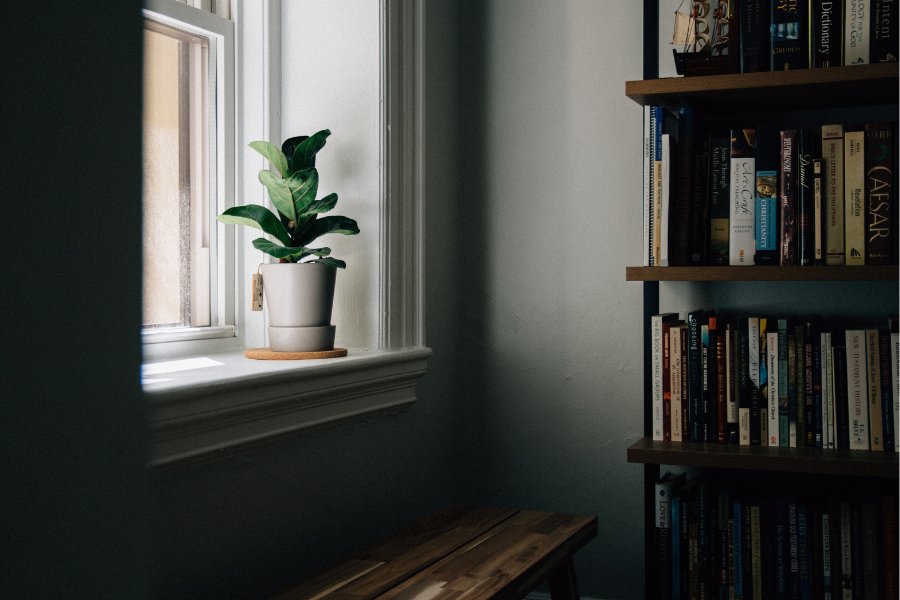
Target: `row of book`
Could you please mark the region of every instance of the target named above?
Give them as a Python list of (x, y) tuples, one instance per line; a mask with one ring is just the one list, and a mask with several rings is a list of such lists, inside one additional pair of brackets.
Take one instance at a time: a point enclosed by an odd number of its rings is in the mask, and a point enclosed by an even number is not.
[(717, 316), (713, 310), (690, 311), (683, 321), (676, 312), (651, 316), (651, 351), (652, 439), (662, 441), (883, 451), (900, 452), (900, 341), (894, 320), (889, 320), (887, 328), (842, 328), (805, 319), (749, 316)]
[(730, 59), (722, 62), (724, 72), (753, 72), (825, 67), (898, 61), (898, 18), (895, 3), (891, 0), (723, 0), (715, 1), (690, 1), (690, 15), (684, 15), (682, 27), (678, 27), (678, 11), (673, 41), (676, 51), (698, 52)]
[(656, 484), (656, 534), (657, 598), (687, 600), (785, 600), (817, 598), (854, 600), (898, 598), (898, 570), (897, 496), (886, 492), (861, 497), (817, 498), (787, 494), (761, 495), (757, 493), (729, 489), (704, 476), (689, 478), (684, 474), (665, 473)]
[(645, 106), (643, 266), (710, 265), (872, 265), (895, 264), (897, 227), (895, 121), (861, 125), (827, 124), (819, 128), (778, 129), (768, 126), (709, 132), (677, 148), (675, 117), (658, 106)]

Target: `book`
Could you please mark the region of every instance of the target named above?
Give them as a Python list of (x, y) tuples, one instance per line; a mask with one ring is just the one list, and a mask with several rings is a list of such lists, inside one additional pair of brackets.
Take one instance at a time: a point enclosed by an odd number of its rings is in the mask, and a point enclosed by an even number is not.
[(880, 372), (881, 362), (879, 356), (879, 333), (877, 329), (865, 329), (866, 382), (869, 422), (869, 437), (870, 451), (884, 451), (883, 426), (883, 416), (881, 392), (881, 377)]
[(729, 221), (731, 212), (730, 201), (730, 189), (731, 143), (728, 137), (716, 135), (709, 137), (709, 234), (708, 263), (712, 265), (729, 265), (729, 234), (730, 228)]
[[(658, 573), (663, 574), (669, 574), (672, 569), (672, 536), (671, 499), (680, 484), (685, 478), (684, 474), (675, 474), (666, 471), (655, 484), (657, 557)], [(671, 579), (666, 576), (659, 576), (657, 580), (659, 598), (671, 598)]]
[(695, 145), (693, 127), (693, 112), (688, 109), (681, 109), (678, 113), (670, 143), (669, 211), (668, 226), (668, 265), (673, 266), (682, 266), (690, 264), (692, 184), (691, 173), (695, 156)]
[(682, 544), (681, 536), (683, 507), (682, 506), (682, 499), (677, 491), (670, 496), (670, 518), (671, 568), (668, 573), (660, 573), (660, 577), (669, 577), (670, 581), (671, 596), (672, 600), (681, 600)]
[(760, 364), (760, 319), (756, 317), (747, 317), (747, 334), (748, 348), (747, 352), (749, 409), (749, 445), (761, 445), (760, 412), (761, 407), (760, 388), (761, 383), (760, 378), (761, 371)]
[(727, 321), (725, 332), (725, 349), (726, 399), (726, 444), (738, 444), (738, 411), (737, 396), (735, 392), (736, 378), (736, 362), (735, 347), (737, 339), (733, 322)]
[(788, 412), (789, 416), (789, 447), (794, 448), (801, 444), (797, 443), (801, 438), (800, 424), (798, 421), (800, 412), (798, 409), (798, 377), (797, 356), (798, 352), (797, 333), (796, 325), (788, 334), (788, 398), (789, 408)]
[(727, 410), (728, 395), (727, 391), (728, 379), (726, 372), (727, 359), (726, 354), (726, 337), (724, 329), (718, 321), (713, 329), (715, 333), (715, 387), (716, 391), (715, 424), (716, 441), (723, 444), (727, 442)]
[(849, 502), (845, 501), (840, 503), (839, 515), (840, 523), (840, 545), (841, 567), (841, 588), (843, 600), (853, 600), (853, 582), (854, 576), (853, 569), (852, 550), (853, 546), (852, 541), (851, 507)]
[(779, 336), (778, 329), (766, 333), (766, 349), (767, 376), (768, 382), (765, 393), (768, 409), (767, 413), (768, 419), (768, 446), (780, 446), (780, 436), (779, 389), (780, 385), (779, 376), (779, 350), (778, 346)]
[(897, 8), (894, 0), (872, 0), (871, 8), (870, 39), (870, 63), (893, 62), (898, 61), (898, 17)]
[(847, 385), (847, 358), (846, 347), (842, 345), (833, 345), (833, 386), (834, 392), (835, 414), (836, 448), (845, 449), (850, 449), (849, 432), (849, 405)]
[(817, 448), (823, 448), (824, 432), (824, 419), (822, 373), (823, 371), (822, 360), (821, 333), (816, 331), (811, 331), (811, 337), (812, 359), (812, 371), (811, 375), (813, 400), (814, 438), (814, 446)]
[(797, 159), (796, 163), (797, 173), (797, 233), (798, 263), (803, 266), (814, 264), (815, 236), (814, 223), (817, 217), (814, 209), (812, 160), (816, 151), (811, 132), (806, 129), (799, 129), (797, 133)]
[(816, 68), (838, 66), (842, 64), (841, 58), (842, 50), (842, 22), (843, 18), (842, 3), (832, 0), (811, 0), (811, 67)]
[(644, 123), (643, 128), (643, 187), (642, 234), (642, 266), (651, 266), (650, 255), (653, 222), (652, 217), (652, 195), (651, 191), (653, 186), (653, 141), (655, 124), (651, 118), (654, 107), (648, 105), (643, 108)]
[(815, 447), (816, 424), (814, 400), (814, 388), (813, 373), (814, 369), (813, 358), (813, 344), (814, 334), (810, 323), (805, 323), (803, 329), (803, 352), (802, 357), (803, 379), (803, 397), (804, 401), (803, 422), (806, 447)]
[(867, 387), (865, 330), (849, 329), (845, 331), (846, 349), (846, 365), (849, 444), (851, 450), (870, 450), (869, 437), (868, 394)]
[(836, 448), (834, 395), (833, 376), (833, 358), (832, 333), (827, 331), (821, 333), (821, 348), (822, 372), (821, 376), (822, 386), (823, 408), (823, 447), (829, 449)]
[(861, 129), (851, 129), (844, 132), (844, 195), (845, 261), (847, 265), (865, 265), (865, 159), (864, 152), (865, 132)]
[(844, 16), (844, 28), (843, 61), (845, 65), (869, 64), (870, 39), (870, 0), (844, 0), (845, 9)]
[(671, 135), (667, 133), (663, 133), (660, 140), (660, 181), (659, 190), (660, 194), (658, 250), (660, 266), (670, 266), (669, 248), (670, 234), (670, 209), (672, 184), (671, 180), (673, 172), (671, 165), (673, 154), (673, 143)]
[(839, 124), (822, 125), (822, 154), (825, 165), (825, 195), (824, 221), (825, 265), (843, 265), (845, 261), (844, 236), (844, 160), (843, 125)]
[(900, 335), (895, 331), (891, 331), (890, 338), (891, 364), (891, 388), (893, 400), (893, 413), (895, 444), (894, 442), (895, 451), (900, 451)]
[(823, 264), (824, 260), (824, 235), (823, 231), (824, 223), (824, 193), (825, 185), (824, 176), (825, 172), (823, 159), (815, 157), (812, 161), (813, 213), (813, 264)]
[(777, 326), (778, 382), (778, 408), (779, 430), (779, 446), (788, 447), (790, 442), (789, 427), (789, 396), (788, 343), (788, 320), (783, 318), (778, 320)]
[(736, 373), (735, 392), (738, 409), (738, 419), (739, 445), (750, 445), (750, 395), (749, 390), (750, 386), (749, 369), (749, 321), (748, 317), (739, 317), (737, 321), (735, 352), (736, 364)]
[(780, 134), (780, 167), (779, 172), (780, 222), (781, 232), (779, 261), (781, 265), (796, 265), (798, 261), (797, 187), (798, 183), (797, 164), (797, 130), (782, 130)]
[(652, 237), (650, 246), (651, 266), (661, 266), (662, 211), (662, 141), (665, 124), (665, 112), (661, 107), (655, 106), (651, 112), (652, 149), (653, 153), (652, 158), (651, 217), (653, 225), (651, 229)]
[(872, 123), (865, 126), (865, 146), (864, 150), (865, 172), (865, 264), (890, 264), (894, 262), (894, 250), (896, 198), (894, 188), (893, 123)]
[(717, 392), (716, 373), (716, 328), (717, 324), (716, 317), (711, 314), (706, 314), (701, 324), (701, 359), (703, 383), (702, 414), (701, 420), (702, 442), (717, 442), (716, 423)]
[(702, 418), (703, 388), (702, 351), (702, 323), (704, 316), (704, 310), (698, 310), (688, 313), (687, 323), (688, 333), (687, 363), (688, 371), (688, 442), (703, 442)]
[(891, 363), (890, 332), (886, 330), (878, 330), (878, 355), (880, 380), (879, 385), (881, 400), (880, 408), (882, 421), (883, 439), (885, 452), (896, 452), (893, 407), (893, 396), (891, 388), (895, 386), (891, 379)]
[(663, 396), (663, 324), (675, 321), (678, 317), (677, 313), (664, 313), (651, 316), (650, 330), (651, 329), (652, 386), (651, 390), (653, 411), (652, 420), (652, 438), (657, 441), (662, 441), (664, 437)]
[(672, 418), (671, 395), (671, 341), (670, 330), (675, 321), (663, 320), (662, 325), (662, 380), (663, 412), (663, 441), (671, 441)]
[(687, 241), (688, 264), (695, 265), (700, 265), (705, 263), (707, 259), (709, 238), (708, 228), (709, 224), (708, 188), (710, 176), (710, 141), (709, 137), (705, 137), (693, 148), (691, 176), (689, 190), (688, 222)]
[(689, 378), (688, 359), (689, 345), (689, 327), (685, 324), (678, 328), (681, 336), (681, 407), (682, 441), (689, 441), (689, 406), (690, 400), (688, 380)]
[(757, 383), (759, 409), (758, 416), (760, 432), (759, 437), (760, 441), (760, 445), (768, 445), (768, 399), (767, 395), (768, 387), (768, 365), (767, 358), (768, 354), (767, 343), (768, 327), (769, 319), (761, 316), (758, 320), (758, 342), (759, 364), (758, 385)]
[(755, 166), (756, 170), (755, 185), (755, 250), (754, 263), (762, 265), (774, 265), (779, 263), (779, 229), (778, 214), (779, 210), (778, 189), (779, 137), (775, 130), (767, 126), (759, 126), (756, 130), (756, 157)]
[(682, 330), (686, 329), (684, 323), (680, 321), (671, 326), (669, 334), (670, 354), (670, 376), (671, 410), (671, 439), (674, 443), (683, 441), (682, 433), (683, 427), (682, 373), (683, 367)]
[(800, 69), (809, 68), (808, 3), (795, 0), (772, 1), (770, 36), (770, 70), (774, 71)]
[(744, 73), (764, 71), (769, 71), (769, 36), (771, 12), (769, 8), (770, 0), (743, 0), (738, 4), (739, 16), (740, 72)]
[(754, 264), (755, 244), (754, 222), (755, 188), (755, 128), (731, 130), (730, 163), (730, 195), (728, 264), (733, 266)]
[(897, 546), (898, 526), (898, 511), (896, 497), (884, 496), (881, 504), (882, 524), (881, 528), (882, 546), (882, 559), (883, 585), (882, 590), (884, 598), (898, 598), (898, 592), (898, 550)]

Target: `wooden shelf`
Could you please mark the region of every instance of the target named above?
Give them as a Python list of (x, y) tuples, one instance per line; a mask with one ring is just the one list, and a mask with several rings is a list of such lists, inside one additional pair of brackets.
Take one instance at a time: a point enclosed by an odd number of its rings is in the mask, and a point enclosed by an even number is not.
[(764, 266), (731, 267), (723, 266), (671, 267), (626, 267), (626, 281), (633, 281), (898, 281), (900, 269), (896, 264), (884, 266), (808, 266), (798, 267)]
[(791, 472), (798, 473), (885, 478), (898, 478), (898, 454), (891, 452), (876, 452), (829, 449), (765, 447), (654, 441), (643, 437), (627, 449), (627, 460), (631, 463), (678, 465), (707, 468)]
[(699, 107), (709, 103), (736, 111), (759, 109), (762, 99), (767, 107), (777, 107), (778, 110), (897, 104), (898, 100), (898, 63), (889, 63), (769, 72), (666, 78), (626, 82), (626, 95), (639, 104), (676, 107), (685, 103), (692, 103)]

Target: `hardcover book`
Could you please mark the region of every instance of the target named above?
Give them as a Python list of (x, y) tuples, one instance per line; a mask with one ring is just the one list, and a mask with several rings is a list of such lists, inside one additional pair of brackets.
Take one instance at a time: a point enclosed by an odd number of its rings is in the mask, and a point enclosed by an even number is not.
[(687, 239), (688, 263), (692, 265), (703, 265), (707, 259), (708, 245), (709, 206), (708, 201), (708, 189), (710, 169), (710, 138), (704, 138), (693, 150), (693, 165), (691, 173), (690, 192), (690, 198), (688, 210), (688, 226)]
[(823, 231), (824, 225), (824, 162), (822, 158), (813, 158), (812, 163), (813, 209), (813, 243), (814, 247), (813, 254), (813, 260), (814, 264), (823, 264), (824, 260), (824, 235)]
[(833, 0), (811, 0), (811, 50), (811, 66), (815, 68), (837, 66), (841, 66), (842, 40), (842, 23), (843, 15), (841, 2)]
[(731, 210), (729, 202), (730, 194), (730, 141), (728, 137), (715, 135), (710, 137), (709, 146), (709, 228), (709, 255), (708, 262), (712, 265), (729, 265), (729, 221)]
[(897, 386), (897, 382), (891, 379), (891, 370), (890, 332), (886, 330), (878, 330), (878, 352), (881, 400), (881, 409), (884, 446), (885, 451), (896, 452), (893, 412), (893, 394), (891, 388)]
[(865, 140), (865, 132), (861, 129), (844, 131), (844, 194), (845, 260), (847, 265), (865, 265), (865, 158), (864, 154)]
[(760, 364), (760, 320), (757, 316), (747, 318), (748, 330), (747, 338), (748, 342), (748, 382), (750, 413), (749, 418), (749, 443), (756, 446), (761, 445), (760, 414), (761, 405), (760, 380), (761, 371)]
[(865, 329), (865, 335), (867, 399), (868, 405), (870, 451), (884, 451), (883, 424), (883, 416), (881, 392), (881, 379), (880, 372), (881, 362), (879, 356), (879, 333), (877, 329)]
[(743, 0), (739, 2), (740, 58), (740, 71), (743, 73), (765, 71), (769, 71), (769, 42), (771, 10), (769, 6), (772, 0)]
[(869, 64), (870, 39), (869, 41), (871, 19), (870, 14), (870, 0), (845, 0), (844, 27), (843, 63), (846, 65)]
[(781, 235), (780, 246), (780, 265), (796, 265), (798, 261), (797, 201), (797, 188), (798, 180), (797, 169), (798, 163), (797, 130), (783, 130), (780, 134), (780, 159), (779, 182)]
[(870, 62), (874, 63), (887, 62), (896, 62), (898, 58), (898, 9), (894, 0), (872, 0), (871, 13), (870, 46)]
[(810, 130), (800, 129), (797, 133), (797, 219), (798, 245), (799, 264), (804, 266), (813, 264), (814, 260), (815, 239), (814, 224), (816, 217), (814, 210), (812, 161), (816, 151)]
[(688, 346), (687, 355), (688, 377), (688, 442), (703, 442), (702, 419), (703, 385), (701, 329), (704, 313), (701, 309), (688, 313), (687, 325), (688, 331)]
[(677, 320), (677, 313), (664, 313), (651, 316), (651, 356), (653, 373), (652, 374), (652, 405), (653, 409), (652, 424), (652, 439), (661, 442), (664, 438), (664, 419), (663, 380), (663, 324)]
[(841, 265), (845, 264), (844, 231), (844, 160), (843, 125), (839, 124), (822, 125), (822, 152), (825, 165), (824, 229), (825, 265)]
[(789, 446), (789, 390), (788, 345), (788, 319), (778, 319), (778, 338), (777, 342), (778, 358), (778, 396), (779, 436), (779, 445), (783, 447)]
[(870, 450), (869, 425), (865, 334), (865, 330), (846, 330), (845, 334), (846, 344), (846, 362), (849, 444), (850, 450)]
[(866, 167), (865, 184), (865, 264), (891, 264), (894, 260), (894, 251), (896, 198), (893, 186), (894, 178), (893, 123), (866, 124), (864, 158)]
[(733, 266), (750, 265), (754, 264), (755, 244), (754, 222), (755, 196), (755, 128), (731, 130), (730, 186), (729, 243), (729, 264)]
[(762, 265), (775, 265), (779, 263), (779, 235), (778, 214), (779, 210), (778, 189), (779, 134), (769, 126), (759, 126), (757, 130), (756, 143), (755, 212), (755, 250), (754, 263)]
[(809, 68), (808, 3), (801, 0), (777, 0), (772, 2), (770, 41), (770, 49), (771, 57), (770, 70), (774, 71), (800, 69)]
[(780, 446), (779, 396), (779, 381), (778, 356), (779, 351), (778, 344), (779, 335), (777, 330), (766, 333), (766, 352), (767, 374), (768, 383), (765, 394), (767, 399), (768, 411), (768, 446)]

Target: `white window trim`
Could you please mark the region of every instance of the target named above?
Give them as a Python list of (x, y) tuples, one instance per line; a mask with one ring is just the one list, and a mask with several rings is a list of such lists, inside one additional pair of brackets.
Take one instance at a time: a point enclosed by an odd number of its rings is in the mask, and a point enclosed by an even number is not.
[[(210, 155), (211, 171), (214, 167), (211, 188), (214, 192), (210, 205), (209, 226), (215, 233), (215, 255), (221, 258), (210, 273), (212, 327), (149, 328), (142, 330), (142, 340), (146, 352), (162, 356), (171, 352), (177, 342), (199, 342), (192, 345), (197, 346), (204, 340), (235, 337), (235, 290), (233, 273), (235, 269), (234, 235), (233, 228), (224, 228), (216, 220), (216, 215), (227, 207), (228, 198), (234, 198), (235, 188), (234, 166), (235, 162), (235, 36), (233, 21), (173, 0), (144, 0), (144, 15), (154, 20), (210, 39), (210, 58), (211, 62), (210, 93), (215, 99), (214, 119), (217, 125), (209, 131), (215, 133), (215, 152)], [(151, 350), (146, 350), (147, 343), (155, 347)]]
[[(424, 115), (424, 25), (423, 0), (381, 0), (382, 79), (382, 157), (380, 253), (382, 260), (379, 287), (379, 349), (368, 351), (351, 351), (346, 358), (309, 361), (249, 361), (231, 341), (197, 341), (195, 356), (208, 356), (224, 366), (177, 374), (164, 382), (143, 385), (150, 409), (152, 448), (151, 466), (156, 470), (180, 468), (243, 451), (328, 424), (397, 413), (416, 401), (415, 387), (432, 352), (425, 346), (424, 309), (423, 119)], [(264, 32), (259, 48), (245, 48), (237, 57), (237, 130), (247, 139), (277, 139), (280, 134), (280, 30), (281, 0), (237, 1), (237, 40), (245, 39), (242, 27)], [(248, 296), (247, 283), (260, 258), (245, 251), (244, 235), (236, 234), (239, 270), (234, 302)], [(252, 332), (262, 331), (260, 314), (243, 309), (238, 327), (242, 347), (262, 345)], [(247, 155), (239, 150), (238, 189), (244, 190), (244, 181), (255, 181), (256, 163), (248, 164)]]

